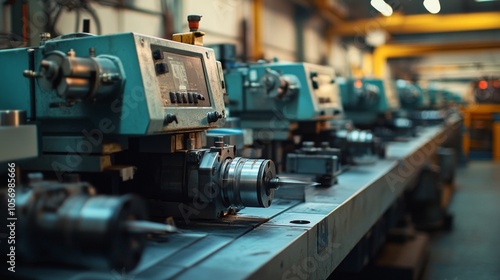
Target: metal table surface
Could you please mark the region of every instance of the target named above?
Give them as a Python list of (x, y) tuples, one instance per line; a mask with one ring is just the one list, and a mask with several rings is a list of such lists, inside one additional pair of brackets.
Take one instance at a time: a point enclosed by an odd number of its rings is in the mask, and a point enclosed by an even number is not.
[(418, 136), (406, 142), (389, 143), (387, 149), (387, 157), (372, 165), (356, 166), (339, 175), (337, 184), (329, 188), (305, 188), (305, 201), (281, 199), (275, 199), (272, 206), (266, 209), (256, 208), (245, 208), (236, 215), (232, 215), (216, 222), (190, 222), (180, 226), (183, 230), (183, 234), (172, 234), (160, 240), (151, 241), (148, 246), (138, 267), (126, 276), (117, 271), (105, 272), (79, 272), (69, 269), (57, 269), (39, 266), (40, 267), (19, 268), (21, 275), (34, 273), (42, 279), (157, 279), (326, 279), (383, 214), (400, 197), (404, 190), (412, 186), (419, 171), (429, 158), (446, 139), (449, 130), (460, 123), (456, 119), (443, 125), (421, 129)]

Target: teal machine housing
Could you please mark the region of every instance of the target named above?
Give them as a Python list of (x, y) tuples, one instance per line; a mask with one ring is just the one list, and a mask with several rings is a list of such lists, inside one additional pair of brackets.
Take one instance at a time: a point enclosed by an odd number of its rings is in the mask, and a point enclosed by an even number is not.
[(443, 112), (434, 109), (430, 106), (431, 102), (429, 97), (419, 85), (405, 80), (396, 80), (396, 87), (401, 106), (401, 115), (409, 118), (415, 126), (423, 126), (437, 124), (443, 122)]
[(427, 88), (425, 92), (425, 93), (428, 97), (429, 101), (429, 107), (432, 109), (438, 109), (442, 108), (445, 104), (444, 95), (445, 95), (443, 89), (438, 88), (435, 84), (431, 83)]
[[(252, 131), (254, 145), (263, 150), (263, 154), (270, 157), (276, 161), (278, 170), (292, 173), (317, 175), (324, 186), (330, 186), (339, 170), (339, 157), (340, 151), (336, 149), (330, 153), (323, 153), (319, 150), (312, 153), (301, 154), (301, 150), (295, 150), (296, 145), (308, 134), (319, 134), (316, 127), (325, 125), (328, 121), (342, 115), (342, 105), (335, 83), (335, 74), (333, 68), (325, 66), (306, 63), (272, 62), (251, 64), (228, 69), (225, 75), (230, 103), (230, 114), (240, 119), (241, 127)], [(311, 160), (315, 161), (315, 168), (306, 163)]]
[[(1, 67), (3, 89), (1, 95), (0, 110), (22, 109), (27, 111), (29, 120), (40, 120), (44, 132), (79, 132), (101, 126), (104, 119), (107, 127), (114, 127), (112, 134), (125, 135), (144, 135), (185, 130), (199, 130), (223, 125), (225, 114), (223, 101), (224, 87), (223, 75), (211, 49), (198, 47), (134, 33), (101, 36), (81, 35), (85, 37), (56, 38), (37, 48), (6, 50), (0, 52), (1, 61), (10, 67)], [(184, 98), (186, 102), (172, 102), (169, 92), (179, 93), (180, 101)], [(189, 102), (195, 95), (199, 102)], [(27, 75), (33, 79), (23, 78), (23, 72)], [(212, 113), (221, 118), (210, 118)]]
[(224, 102), (226, 87), (221, 65), (217, 60), (212, 49), (134, 33), (128, 33), (98, 36), (85, 33), (76, 33), (44, 41), (40, 47), (0, 51), (1, 75), (0, 110), (23, 110), (27, 112), (28, 122), (37, 126), (40, 133), (40, 155), (23, 163), (23, 170), (42, 172), (46, 176), (63, 181), (75, 173), (91, 183), (102, 193), (137, 193), (148, 200), (151, 215), (159, 217), (184, 217), (180, 204), (191, 207), (197, 195), (209, 187), (214, 190), (204, 210), (192, 214), (192, 219), (215, 219), (244, 207), (268, 207), (272, 202), (274, 190), (284, 182), (276, 178), (275, 164), (270, 160), (235, 157), (235, 146), (218, 141), (214, 146), (206, 147), (205, 129), (223, 127), (227, 114)]
[(341, 94), (346, 117), (352, 121), (356, 127), (363, 129), (369, 129), (373, 131), (375, 135), (385, 141), (402, 140), (415, 136), (416, 132), (414, 124), (407, 114), (400, 111), (401, 106), (395, 86), (391, 80), (386, 80), (371, 78), (353, 79), (349, 77), (344, 79), (339, 79), (338, 83)]
[(444, 100), (445, 102), (450, 103), (464, 105), (466, 104), (465, 100), (463, 99), (461, 95), (455, 92), (448, 90), (444, 90), (443, 94)]
[(422, 109), (428, 107), (429, 103), (428, 96), (424, 95), (424, 91), (419, 85), (409, 82), (405, 80), (396, 80), (396, 87), (400, 103), (402, 109), (407, 110), (411, 110)]
[[(331, 185), (338, 173), (341, 164), (357, 164), (363, 162), (372, 162), (378, 148), (377, 141), (370, 132), (354, 129), (344, 117), (344, 106), (354, 103), (349, 95), (340, 97), (339, 88), (336, 84), (338, 80), (332, 68), (308, 63), (294, 63), (277, 62), (273, 63), (262, 63), (246, 65), (227, 70), (225, 77), (230, 103), (230, 113), (241, 118), (241, 127), (253, 130), (254, 140), (263, 142), (267, 147), (271, 143), (269, 156), (277, 160), (281, 158), (282, 154), (287, 153), (286, 170), (291, 173), (317, 175), (316, 179), (323, 186)], [(297, 149), (297, 142), (287, 145), (295, 147), (287, 151), (282, 148), (286, 140), (290, 141), (290, 137), (298, 137), (302, 142), (303, 146)], [(388, 100), (383, 99), (381, 103), (384, 108), (390, 107)], [(319, 172), (326, 167), (333, 172)], [(360, 112), (366, 112), (363, 108), (355, 109)], [(368, 88), (378, 88), (374, 85), (367, 85)], [(369, 100), (367, 109), (373, 106)], [(309, 162), (316, 162), (313, 166)], [(345, 87), (341, 82), (340, 87)], [(325, 164), (320, 163), (324, 160)]]
[(361, 79), (345, 78), (338, 78), (337, 82), (339, 89), (345, 114), (347, 118), (352, 120), (355, 125), (359, 126), (368, 127), (375, 124), (380, 117), (398, 110), (399, 106), (399, 102), (390, 85), (385, 85), (389, 82), (379, 79), (373, 79), (365, 78)]
[[(225, 74), (230, 103), (229, 107), (232, 116), (240, 117), (242, 128), (254, 129), (254, 140), (284, 140), (288, 138), (289, 126), (291, 122), (303, 122), (318, 121), (330, 119), (342, 113), (342, 105), (335, 84), (335, 75), (333, 69), (329, 67), (305, 63), (274, 62), (276, 63), (258, 63), (230, 69)], [(266, 131), (266, 133), (259, 133), (259, 131)]]
[(0, 96), (1, 100), (0, 105), (0, 109), (4, 110), (11, 109), (9, 110), (15, 109), (22, 110), (26, 112), (28, 118), (34, 118), (35, 107), (32, 105), (33, 97), (31, 93), (31, 84), (30, 80), (23, 77), (23, 71), (29, 68), (31, 59), (27, 49), (16, 49), (0, 51), (0, 60), (2, 65), (8, 65), (8, 67), (0, 67), (0, 82), (1, 87)]

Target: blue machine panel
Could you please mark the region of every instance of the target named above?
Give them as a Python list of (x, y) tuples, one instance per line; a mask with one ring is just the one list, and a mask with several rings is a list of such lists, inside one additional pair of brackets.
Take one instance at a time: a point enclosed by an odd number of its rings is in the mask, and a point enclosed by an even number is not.
[[(29, 56), (27, 49), (0, 51), (0, 61), (12, 62), (13, 68), (1, 76), (2, 84), (7, 86), (0, 94), (0, 109), (23, 109), (29, 112), (36, 112), (36, 119), (43, 120), (42, 132), (69, 132), (80, 133), (84, 130), (105, 128), (110, 134), (139, 135), (191, 130), (199, 130), (222, 126), (226, 115), (223, 99), (225, 92), (223, 73), (211, 49), (200, 47), (133, 33), (111, 35), (58, 38), (46, 41), (44, 45), (31, 51)], [(30, 79), (35, 85), (30, 91)], [(33, 59), (34, 65), (30, 66), (29, 59)]]
[(325, 118), (330, 118), (342, 112), (342, 106), (338, 92), (334, 84), (335, 78), (333, 68), (305, 63), (289, 63), (279, 62), (277, 63), (266, 63), (249, 65), (244, 67), (229, 70), (225, 77), (227, 83), (229, 98), (231, 102), (230, 111), (240, 116), (259, 115), (264, 117), (265, 113), (276, 111), (282, 113), (285, 118), (290, 121), (306, 121)]

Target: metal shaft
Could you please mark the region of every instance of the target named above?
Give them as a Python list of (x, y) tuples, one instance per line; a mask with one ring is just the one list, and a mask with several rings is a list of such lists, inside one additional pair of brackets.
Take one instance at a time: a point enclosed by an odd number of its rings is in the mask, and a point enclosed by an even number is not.
[(316, 186), (320, 185), (320, 183), (314, 182), (308, 182), (287, 178), (281, 178), (277, 177), (270, 180), (270, 186), (273, 188), (278, 189), (279, 187), (286, 186), (306, 187), (311, 186)]
[(127, 230), (132, 233), (174, 233), (179, 231), (177, 227), (170, 225), (147, 221), (139, 221), (135, 220), (137, 221), (127, 221), (126, 224)]

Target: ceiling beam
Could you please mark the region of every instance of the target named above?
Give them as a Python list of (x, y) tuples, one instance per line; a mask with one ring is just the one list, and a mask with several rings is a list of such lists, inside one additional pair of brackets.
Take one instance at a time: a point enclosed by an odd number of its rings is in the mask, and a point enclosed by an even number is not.
[(377, 29), (381, 29), (385, 30), (391, 34), (404, 34), (427, 33), (452, 32), (500, 29), (500, 12), (497, 11), (493, 12), (488, 12), (457, 14), (445, 14), (447, 15), (433, 14), (405, 15), (396, 13), (389, 17), (379, 17), (368, 19), (349, 21), (341, 21), (331, 27), (328, 32), (328, 38), (335, 36), (364, 36), (369, 32)]

